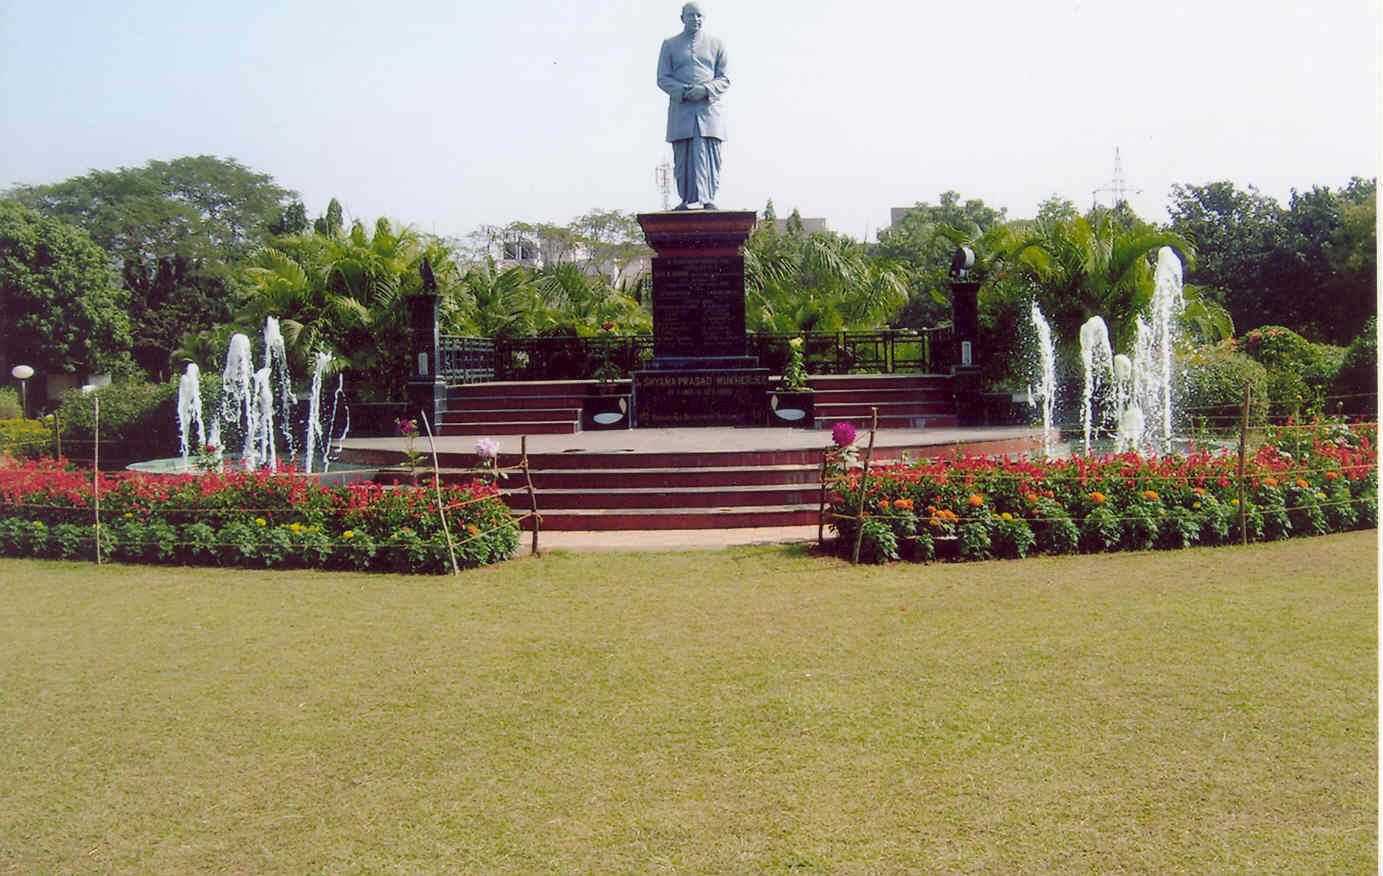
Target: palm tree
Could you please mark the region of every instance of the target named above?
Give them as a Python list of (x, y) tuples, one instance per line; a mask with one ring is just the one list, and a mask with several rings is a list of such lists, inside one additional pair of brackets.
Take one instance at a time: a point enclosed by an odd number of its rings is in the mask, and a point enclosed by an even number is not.
[(371, 235), (358, 223), (346, 234), (324, 235), (312, 232), (277, 239), (275, 247), (261, 250), (245, 273), (257, 290), (241, 318), (250, 326), (259, 326), (267, 315), (278, 316), (295, 372), (304, 374), (316, 351), (332, 352), (337, 367), (352, 369), (355, 387), (366, 397), (389, 398), (400, 396), (406, 378), (409, 323), (406, 297), (423, 290), (419, 269), (424, 258), (429, 260), (443, 300), (443, 318), (449, 318), (460, 306), (461, 278), (449, 250), (438, 240), (379, 219)]
[(1186, 262), (1194, 259), (1194, 248), (1178, 235), (1141, 222), (1113, 210), (1097, 210), (1088, 215), (1071, 218), (1048, 218), (1010, 223), (996, 242), (996, 261), (1028, 280), (1037, 303), (1065, 346), (1077, 339), (1080, 325), (1093, 316), (1101, 316), (1109, 325), (1112, 342), (1117, 350), (1130, 348), (1135, 332), (1135, 316), (1146, 312), (1154, 291), (1154, 257), (1162, 246), (1172, 246)]

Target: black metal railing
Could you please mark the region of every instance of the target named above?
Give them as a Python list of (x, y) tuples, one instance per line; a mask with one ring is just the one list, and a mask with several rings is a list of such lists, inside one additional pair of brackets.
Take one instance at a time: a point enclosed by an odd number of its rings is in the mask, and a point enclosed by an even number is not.
[[(604, 335), (585, 337), (536, 337), (496, 339), (441, 335), (440, 374), (448, 383), (468, 383), (492, 380), (568, 380), (597, 378), (607, 362), (624, 377), (645, 366), (653, 357), (653, 335)], [(811, 332), (796, 334), (748, 334), (746, 351), (774, 374), (781, 374), (790, 354), (790, 341), (802, 336), (805, 367), (810, 374), (889, 373), (949, 373), (953, 359), (953, 332), (950, 324), (927, 329), (888, 329), (869, 331)]]

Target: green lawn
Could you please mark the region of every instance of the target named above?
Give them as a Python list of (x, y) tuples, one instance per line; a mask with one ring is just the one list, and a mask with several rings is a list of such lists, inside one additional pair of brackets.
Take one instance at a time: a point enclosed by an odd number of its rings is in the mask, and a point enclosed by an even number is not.
[(1377, 856), (1377, 532), (1365, 532), (1237, 548), (930, 566), (853, 567), (788, 547), (673, 554), (556, 554), (469, 572), (458, 579), (0, 561), (0, 871), (632, 873), (1120, 872), (1375, 873)]

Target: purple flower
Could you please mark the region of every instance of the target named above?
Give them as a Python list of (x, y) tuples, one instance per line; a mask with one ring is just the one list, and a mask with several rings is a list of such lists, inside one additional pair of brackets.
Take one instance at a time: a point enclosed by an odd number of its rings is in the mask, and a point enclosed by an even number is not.
[(475, 451), (477, 455), (483, 459), (493, 460), (497, 457), (499, 450), (499, 441), (489, 438), (482, 438), (475, 444)]
[(396, 431), (400, 436), (410, 437), (418, 433), (418, 429), (417, 424), (415, 420), (406, 418), (400, 418), (396, 420)]
[(854, 443), (857, 436), (857, 432), (854, 426), (848, 422), (842, 421), (836, 423), (832, 430), (832, 438), (836, 445), (840, 447), (845, 447)]

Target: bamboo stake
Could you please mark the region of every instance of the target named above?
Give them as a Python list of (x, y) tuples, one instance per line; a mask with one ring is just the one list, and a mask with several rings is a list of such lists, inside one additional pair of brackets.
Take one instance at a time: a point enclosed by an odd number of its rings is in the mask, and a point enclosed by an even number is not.
[(531, 516), (533, 520), (533, 530), (531, 540), (531, 555), (541, 556), (539, 549), (539, 533), (541, 522), (541, 518), (538, 512), (536, 494), (531, 477), (529, 462), (526, 447), (527, 436), (523, 435), (521, 439), (521, 457), (520, 466), (524, 474), (526, 486), (530, 500)]
[(1238, 487), (1239, 509), (1241, 532), (1241, 544), (1248, 545), (1245, 479), (1245, 467), (1247, 432), (1251, 394), (1251, 384), (1246, 381), (1244, 392), (1244, 399), (1241, 420), (1241, 428), (1239, 441), (1238, 478)]
[(822, 457), (820, 477), (821, 484), (819, 516), (818, 521), (818, 548), (824, 544), (825, 511), (827, 488), (826, 484), (829, 453), (829, 447), (822, 450)]
[(858, 564), (862, 542), (865, 504), (868, 479), (877, 428), (877, 407), (871, 407), (871, 416), (870, 439), (864, 461), (860, 484), (860, 497), (857, 510), (857, 526), (852, 555), (852, 564)]
[(453, 542), (447, 522), (444, 504), (440, 488), (440, 476), (439, 471), (440, 465), (433, 435), (426, 413), (420, 411), (428, 437), (433, 462), (434, 486), (439, 516), (448, 547), (449, 555), (454, 575), (459, 577), (460, 571)]
[(99, 395), (93, 390), (94, 419), (93, 426), (93, 487), (95, 526), (94, 525), (96, 564), (101, 566), (100, 525), (99, 458)]

